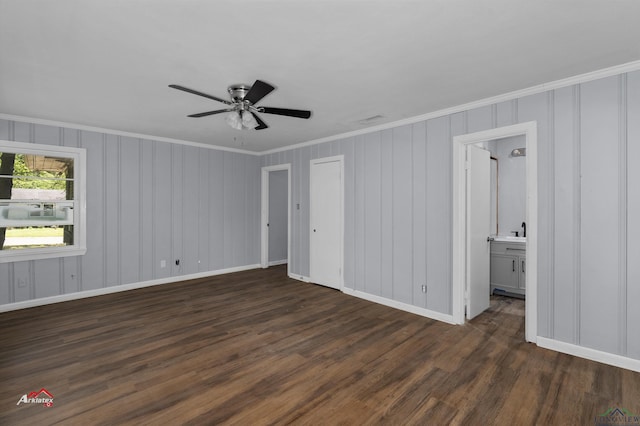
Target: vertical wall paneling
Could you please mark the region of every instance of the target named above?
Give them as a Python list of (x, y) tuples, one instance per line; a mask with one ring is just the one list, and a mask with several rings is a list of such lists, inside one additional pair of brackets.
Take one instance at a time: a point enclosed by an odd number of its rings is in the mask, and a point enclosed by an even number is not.
[(87, 252), (82, 258), (82, 275), (81, 290), (88, 290), (97, 289), (105, 286), (105, 264), (104, 260), (106, 256), (105, 227), (105, 193), (104, 182), (106, 178), (104, 163), (105, 154), (104, 147), (104, 135), (98, 133), (82, 131), (80, 135), (81, 147), (86, 149), (87, 163), (86, 198), (87, 206), (86, 225), (87, 241)]
[(582, 178), (581, 209), (581, 251), (582, 257), (581, 268), (581, 320), (580, 343), (585, 346), (617, 354), (619, 346), (618, 296), (619, 292), (619, 203), (618, 187), (619, 183), (618, 163), (619, 159), (619, 114), (618, 78), (612, 77), (582, 84), (581, 92), (581, 174)]
[(468, 133), (472, 133), (475, 132), (485, 130), (492, 128), (493, 123), (492, 114), (492, 108), (491, 105), (477, 108), (467, 111), (467, 119)]
[(224, 194), (224, 216), (223, 223), (227, 224), (223, 230), (223, 253), (224, 257), (223, 267), (228, 268), (233, 264), (233, 248), (234, 238), (239, 238), (234, 233), (234, 219), (233, 215), (234, 207), (235, 186), (233, 171), (237, 165), (234, 162), (234, 154), (229, 152), (223, 152), (223, 164), (224, 184), (223, 188)]
[(171, 266), (172, 250), (171, 246), (172, 238), (172, 215), (173, 201), (171, 192), (172, 188), (172, 144), (159, 143), (155, 145), (153, 166), (154, 170), (153, 174), (154, 180), (154, 244), (155, 254), (154, 262), (155, 278), (165, 278), (171, 276)]
[[(345, 287), (362, 290), (362, 287), (356, 287), (356, 279), (362, 279), (362, 275), (358, 276), (358, 269), (357, 260), (363, 254), (356, 251), (360, 248), (356, 246), (356, 230), (358, 226), (358, 221), (362, 219), (358, 214), (362, 215), (361, 211), (356, 211), (359, 199), (359, 194), (356, 194), (356, 138), (349, 138), (342, 143), (342, 151), (345, 155), (344, 160), (344, 247), (343, 253), (344, 261), (344, 271), (342, 271)], [(327, 143), (319, 145), (318, 151), (318, 158), (331, 156), (331, 150), (326, 148), (330, 145)], [(362, 145), (362, 140), (358, 137), (358, 144)]]
[(619, 341), (618, 354), (627, 354), (627, 334), (628, 330), (627, 319), (627, 224), (627, 200), (627, 177), (628, 173), (627, 166), (628, 151), (627, 142), (627, 75), (622, 75), (618, 77), (618, 121), (619, 125), (618, 132), (618, 210), (619, 217), (618, 224), (618, 261), (619, 269), (618, 308), (618, 327), (620, 336)]
[(426, 122), (420, 122), (412, 125), (412, 139), (411, 143), (412, 159), (412, 227), (412, 281), (413, 303), (422, 308), (426, 307), (426, 293), (422, 291), (422, 286), (427, 284), (427, 272), (426, 233), (427, 211), (426, 207), (427, 191), (426, 168), (427, 164), (426, 151)]
[(0, 139), (5, 140), (13, 140), (13, 136), (10, 136), (10, 128), (13, 124), (14, 123), (7, 120), (1, 119), (0, 120)]
[(552, 337), (565, 342), (574, 343), (576, 333), (575, 308), (573, 301), (575, 293), (575, 275), (574, 242), (575, 238), (574, 191), (575, 186), (574, 177), (576, 168), (573, 142), (574, 134), (573, 118), (574, 110), (574, 90), (570, 87), (557, 90), (554, 95), (554, 144), (552, 149), (554, 160), (554, 180), (555, 184), (554, 199), (554, 224), (552, 229), (554, 252), (553, 262), (554, 268), (554, 281), (553, 294), (554, 304)]
[(39, 124), (33, 124), (32, 127), (32, 138), (30, 142), (46, 145), (59, 145), (62, 143), (61, 136), (61, 129), (57, 127), (50, 126)]
[(381, 276), (380, 272), (381, 256), (381, 193), (382, 188), (381, 147), (380, 132), (365, 135), (364, 150), (364, 163), (365, 201), (364, 233), (365, 239), (364, 244), (366, 248), (365, 257), (364, 283), (366, 292), (377, 296), (381, 296)]
[(510, 101), (506, 101), (496, 104), (496, 127), (502, 127), (510, 125), (516, 124), (516, 120), (515, 107), (516, 101), (512, 100)]
[[(546, 151), (547, 189), (547, 204), (546, 208), (547, 230), (547, 238), (548, 244), (546, 245), (547, 265), (547, 272), (548, 288), (546, 297), (547, 305), (547, 330), (546, 335), (552, 339), (554, 336), (553, 331), (555, 308), (554, 294), (555, 290), (555, 265), (554, 261), (555, 253), (555, 179), (555, 154), (554, 150), (555, 142), (555, 113), (554, 92), (547, 92), (547, 102), (548, 118)], [(539, 158), (545, 153), (543, 148)], [(542, 208), (541, 212), (546, 212)]]
[(452, 174), (451, 170), (452, 158), (452, 141), (449, 117), (441, 117), (427, 121), (426, 126), (427, 141), (426, 148), (426, 192), (427, 196), (426, 229), (426, 278), (428, 287), (426, 307), (431, 310), (450, 314), (452, 309), (451, 289), (452, 247)]
[(393, 299), (394, 255), (394, 230), (393, 223), (394, 187), (393, 164), (392, 160), (394, 147), (392, 130), (382, 130), (381, 135), (381, 221), (381, 261), (380, 265), (381, 285), (381, 296), (386, 298)]
[(13, 283), (13, 290), (14, 296), (13, 298), (15, 302), (25, 301), (32, 298), (31, 289), (33, 285), (29, 262), (25, 261), (11, 263), (13, 267), (12, 269), (13, 275), (12, 279)]
[(640, 310), (637, 305), (640, 300), (640, 269), (637, 264), (640, 257), (640, 222), (636, 219), (640, 217), (640, 170), (640, 70), (627, 75), (627, 115), (626, 124), (628, 129), (627, 134), (627, 154), (626, 158), (627, 180), (627, 236), (626, 240), (627, 248), (626, 276), (627, 280), (626, 295), (627, 334), (626, 338), (627, 356), (640, 360), (640, 334), (637, 330), (637, 324), (640, 324)]
[(138, 208), (139, 216), (137, 221), (139, 228), (138, 234), (140, 243), (138, 256), (140, 263), (140, 280), (145, 281), (153, 279), (155, 270), (154, 247), (154, 225), (156, 212), (154, 206), (154, 187), (155, 183), (154, 179), (153, 164), (154, 155), (153, 142), (146, 140), (141, 140), (139, 147), (139, 167), (138, 180), (140, 187), (144, 189), (138, 195)]
[(580, 140), (581, 130), (581, 113), (580, 86), (577, 85), (572, 88), (573, 96), (573, 118), (572, 122), (573, 130), (573, 137), (572, 144), (574, 152), (573, 157), (573, 212), (572, 216), (574, 221), (573, 232), (573, 269), (574, 279), (573, 283), (574, 295), (574, 327), (575, 333), (574, 338), (574, 342), (579, 345), (580, 341), (581, 309), (581, 265), (582, 261), (581, 246), (581, 236), (582, 232), (581, 215), (581, 203), (582, 185), (581, 172), (582, 168), (581, 155), (581, 144)]
[[(103, 165), (105, 172), (105, 179), (103, 180), (104, 190), (105, 228), (104, 226), (105, 256), (105, 286), (112, 286), (121, 284), (120, 280), (121, 276), (121, 264), (120, 260), (121, 246), (120, 224), (121, 222), (120, 210), (121, 200), (121, 183), (122, 179), (121, 174), (122, 166), (120, 161), (121, 157), (120, 150), (121, 142), (119, 136), (110, 135), (106, 135), (104, 139), (104, 149), (105, 155), (103, 159)], [(108, 161), (113, 159), (117, 161)]]
[(225, 268), (225, 224), (228, 219), (225, 215), (225, 204), (226, 202), (224, 189), (225, 185), (225, 153), (218, 151), (209, 151), (208, 155), (209, 161), (209, 207), (208, 214), (210, 234), (209, 237), (209, 266), (210, 270), (215, 270)]
[(133, 283), (141, 281), (141, 266), (139, 254), (141, 247), (138, 217), (145, 213), (140, 211), (140, 205), (139, 201), (142, 191), (139, 179), (140, 157), (139, 140), (126, 137), (120, 137), (120, 154), (119, 159), (120, 175), (119, 184), (118, 227), (117, 233), (120, 241), (119, 258), (121, 271), (120, 280), (121, 284)]
[(409, 124), (392, 130), (393, 138), (393, 154), (392, 158), (393, 176), (393, 291), (393, 299), (405, 303), (413, 304), (413, 282), (412, 275), (413, 269), (412, 265), (413, 261), (412, 231), (411, 229), (413, 208), (412, 203), (412, 128)]
[(12, 140), (18, 142), (33, 143), (33, 129), (34, 125), (29, 123), (19, 122), (14, 122), (13, 128), (14, 136)]
[(4, 303), (9, 303), (14, 302), (13, 297), (13, 282), (10, 271), (13, 265), (9, 263), (2, 263), (0, 266), (0, 300)]
[(301, 150), (294, 150), (293, 153), (291, 174), (292, 196), (292, 201), (290, 217), (291, 217), (291, 233), (290, 237), (291, 245), (289, 269), (291, 273), (299, 273), (300, 269), (301, 248), (300, 241), (300, 237), (302, 233), (300, 226), (300, 214), (301, 180), (301, 167), (302, 163), (301, 156)]
[[(245, 246), (249, 256), (244, 259), (244, 264), (255, 264), (260, 262), (261, 251), (260, 248), (260, 241), (261, 233), (260, 229), (261, 213), (260, 205), (261, 201), (261, 174), (259, 157), (255, 156), (245, 156), (245, 161), (247, 161), (247, 166), (244, 178), (245, 185), (249, 185), (249, 198), (250, 204), (244, 207), (250, 214), (248, 218), (248, 228), (252, 230), (247, 236), (247, 240)], [(289, 155), (286, 160), (289, 164), (292, 161)]]
[(537, 284), (538, 302), (537, 306), (538, 316), (537, 330), (540, 335), (549, 336), (550, 325), (549, 320), (550, 303), (548, 299), (550, 288), (549, 276), (550, 262), (549, 256), (551, 243), (549, 236), (549, 217), (547, 213), (550, 208), (548, 191), (549, 187), (550, 164), (548, 163), (550, 144), (549, 114), (550, 100), (548, 92), (544, 92), (518, 99), (518, 121), (523, 122), (536, 121), (538, 126), (537, 136), (538, 168), (538, 229), (529, 228), (527, 233), (536, 232), (538, 239), (538, 248), (537, 259), (538, 263)]
[(298, 212), (300, 234), (299, 239), (299, 273), (304, 276), (309, 276), (310, 228), (309, 203), (309, 196), (310, 184), (309, 180), (310, 172), (310, 162), (313, 153), (311, 147), (305, 147), (301, 149), (300, 168), (300, 197), (299, 201), (300, 205)]
[(184, 175), (185, 171), (183, 162), (186, 146), (173, 144), (171, 146), (171, 185), (170, 189), (171, 199), (171, 226), (170, 230), (171, 236), (171, 254), (168, 260), (171, 276), (180, 275), (183, 268), (182, 263), (176, 264), (177, 262), (181, 262), (183, 257), (183, 244), (184, 238), (183, 227), (184, 199)]
[(366, 192), (368, 183), (365, 179), (365, 157), (364, 136), (357, 136), (354, 141), (354, 153), (353, 157), (354, 161), (353, 173), (354, 179), (352, 196), (354, 204), (354, 215), (352, 224), (354, 233), (354, 240), (353, 244), (354, 250), (354, 260), (355, 268), (354, 275), (355, 279), (354, 284), (354, 288), (358, 290), (364, 291), (366, 286), (365, 277), (366, 265), (365, 260), (367, 255), (366, 234), (366, 229), (365, 231), (367, 211), (365, 208), (366, 198)]
[(200, 216), (204, 214), (200, 209), (200, 197), (202, 192), (200, 188), (200, 174), (199, 165), (200, 149), (195, 147), (185, 146), (183, 156), (182, 177), (183, 175), (182, 190), (182, 245), (182, 253), (178, 270), (180, 274), (191, 274), (199, 272), (200, 230), (192, 224), (201, 224)]
[(197, 158), (198, 164), (198, 195), (197, 204), (193, 207), (198, 209), (199, 213), (198, 218), (198, 229), (199, 233), (198, 240), (198, 253), (197, 258), (198, 268), (198, 272), (208, 271), (210, 267), (209, 264), (210, 233), (209, 210), (209, 203), (210, 191), (208, 190), (209, 174), (209, 163), (208, 150), (201, 148), (198, 152)]
[(61, 263), (59, 259), (52, 258), (54, 259), (44, 259), (37, 262), (30, 263), (30, 267), (33, 271), (29, 273), (33, 275), (33, 294), (30, 298), (40, 298), (53, 296), (61, 294), (62, 283), (60, 281), (61, 277), (59, 272)]

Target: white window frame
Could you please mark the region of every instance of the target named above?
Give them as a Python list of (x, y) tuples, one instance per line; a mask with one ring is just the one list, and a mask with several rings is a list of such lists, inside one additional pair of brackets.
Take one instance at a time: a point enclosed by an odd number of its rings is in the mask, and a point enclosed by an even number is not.
[(0, 250), (0, 263), (4, 263), (62, 257), (85, 255), (86, 249), (86, 150), (82, 148), (16, 142), (0, 140), (0, 152), (9, 152), (19, 154), (26, 154), (70, 158), (74, 160), (74, 212), (73, 216), (74, 244), (69, 246), (57, 247), (28, 248), (17, 250)]

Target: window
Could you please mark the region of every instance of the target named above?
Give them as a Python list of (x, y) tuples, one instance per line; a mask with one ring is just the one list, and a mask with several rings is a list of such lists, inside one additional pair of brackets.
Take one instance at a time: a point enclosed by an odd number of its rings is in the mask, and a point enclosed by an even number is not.
[(67, 256), (83, 255), (86, 251), (85, 216), (85, 189), (84, 185), (86, 152), (84, 149), (0, 141), (0, 262), (9, 262)]

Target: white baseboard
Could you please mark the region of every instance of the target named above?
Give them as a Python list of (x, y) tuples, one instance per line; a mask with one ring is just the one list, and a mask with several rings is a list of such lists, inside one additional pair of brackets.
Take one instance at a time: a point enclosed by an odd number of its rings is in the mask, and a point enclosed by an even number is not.
[(269, 261), (268, 264), (268, 266), (275, 266), (279, 265), (286, 264), (288, 263), (288, 259), (284, 259), (280, 260), (274, 261)]
[(640, 360), (630, 358), (597, 350), (560, 341), (553, 339), (537, 336), (537, 345), (544, 348), (571, 355), (614, 366), (638, 372), (640, 372)]
[(383, 297), (344, 287), (342, 291), (346, 294), (366, 300), (408, 312), (425, 317), (454, 325), (457, 325), (452, 315), (445, 314), (394, 300)]
[(260, 268), (260, 264), (254, 264), (211, 271), (179, 276), (170, 277), (148, 281), (108, 287), (42, 298), (0, 305), (0, 313), (5, 312), (39, 306), (62, 302), (91, 297), (114, 293), (152, 286), (167, 284), (195, 279), (248, 270)]
[[(345, 287), (343, 287), (341, 291), (346, 294), (352, 296), (397, 309), (415, 314), (432, 319), (455, 325), (456, 324), (452, 315), (443, 314), (438, 312), (397, 301), (356, 290)], [(310, 278), (305, 276), (294, 274), (289, 274), (290, 278), (308, 283), (312, 282)]]

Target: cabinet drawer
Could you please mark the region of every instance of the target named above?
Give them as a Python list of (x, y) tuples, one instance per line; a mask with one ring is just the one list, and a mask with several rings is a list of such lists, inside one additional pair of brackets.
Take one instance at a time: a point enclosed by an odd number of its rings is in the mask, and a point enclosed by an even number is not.
[(521, 256), (525, 255), (526, 251), (526, 243), (499, 242), (493, 241), (491, 244), (491, 253), (494, 254), (508, 255)]

